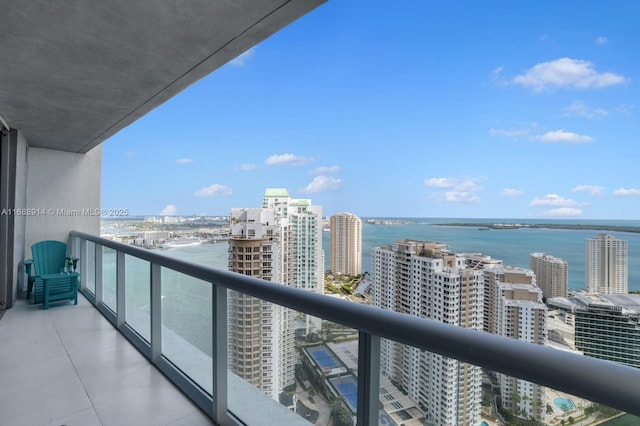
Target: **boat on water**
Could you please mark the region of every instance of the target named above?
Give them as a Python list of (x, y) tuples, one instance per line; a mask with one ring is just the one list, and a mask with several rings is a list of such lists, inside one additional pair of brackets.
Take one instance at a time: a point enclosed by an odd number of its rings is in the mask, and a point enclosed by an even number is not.
[(202, 244), (202, 240), (198, 238), (192, 237), (181, 237), (177, 238), (173, 238), (166, 241), (161, 247), (168, 248), (177, 248), (194, 246), (198, 246)]

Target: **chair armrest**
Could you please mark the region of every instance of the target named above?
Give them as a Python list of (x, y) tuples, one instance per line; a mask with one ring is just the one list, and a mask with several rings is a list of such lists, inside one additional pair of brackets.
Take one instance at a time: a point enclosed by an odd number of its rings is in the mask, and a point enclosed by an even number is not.
[(34, 263), (33, 259), (26, 259), (23, 262), (24, 267), (25, 265), (25, 271), (28, 277), (32, 278), (32, 267)]

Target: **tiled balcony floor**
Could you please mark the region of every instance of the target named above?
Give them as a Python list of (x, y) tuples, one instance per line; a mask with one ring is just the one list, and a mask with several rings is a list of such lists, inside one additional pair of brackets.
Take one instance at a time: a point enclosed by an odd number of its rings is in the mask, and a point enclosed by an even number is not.
[(0, 424), (13, 426), (62, 425), (70, 426), (115, 425), (211, 425), (210, 419), (204, 414), (134, 348), (84, 297), (79, 295), (77, 307), (71, 304), (55, 304), (48, 310), (43, 310), (41, 305), (34, 305), (20, 299), (14, 308), (7, 310), (0, 322)]

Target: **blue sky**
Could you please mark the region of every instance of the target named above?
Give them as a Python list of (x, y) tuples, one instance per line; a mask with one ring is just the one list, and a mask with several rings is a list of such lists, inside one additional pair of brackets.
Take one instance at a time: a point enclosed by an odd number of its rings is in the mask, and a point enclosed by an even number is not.
[(509, 1), (465, 2), (428, 1), (384, 2), (332, 0), (287, 27), (107, 140), (103, 145), (102, 208), (127, 208), (133, 215), (176, 214), (227, 215), (232, 207), (259, 207), (266, 187), (288, 188), (291, 195), (323, 206), (325, 216), (346, 210), (361, 216), (599, 219), (637, 219), (640, 208), (640, 59), (639, 1), (598, 2)]

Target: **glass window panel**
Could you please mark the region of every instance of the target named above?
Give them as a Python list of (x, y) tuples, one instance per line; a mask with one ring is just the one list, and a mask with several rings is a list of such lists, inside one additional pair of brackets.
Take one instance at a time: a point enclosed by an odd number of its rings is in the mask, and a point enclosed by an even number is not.
[[(95, 264), (96, 260), (95, 255), (95, 250), (96, 246), (94, 242), (87, 241), (86, 246), (86, 250), (85, 255), (79, 260), (85, 264), (85, 273), (83, 277), (81, 274), (80, 278), (82, 285), (95, 295)], [(79, 265), (78, 269), (80, 270), (81, 266)]]
[(379, 413), (380, 423), (395, 424), (433, 424), (452, 426), (459, 425), (481, 425), (482, 370), (478, 367), (386, 339), (381, 339), (380, 398), (381, 409)]
[(107, 306), (114, 312), (116, 312), (116, 255), (116, 250), (107, 247), (103, 247), (102, 250), (102, 297), (103, 303)]
[(246, 402), (246, 395), (250, 395), (262, 405), (281, 403), (281, 409), (289, 409), (307, 421), (317, 425), (348, 425), (355, 424), (357, 400), (358, 334), (356, 330), (326, 321), (230, 290), (228, 303), (229, 331), (229, 406), (231, 411), (247, 424), (257, 421), (258, 414)]
[(146, 340), (150, 342), (150, 263), (129, 255), (125, 255), (125, 291), (126, 321), (138, 333)]
[(212, 390), (212, 314), (213, 310), (211, 284), (206, 282), (166, 268), (161, 268), (162, 292), (162, 354), (204, 389), (211, 394)]

